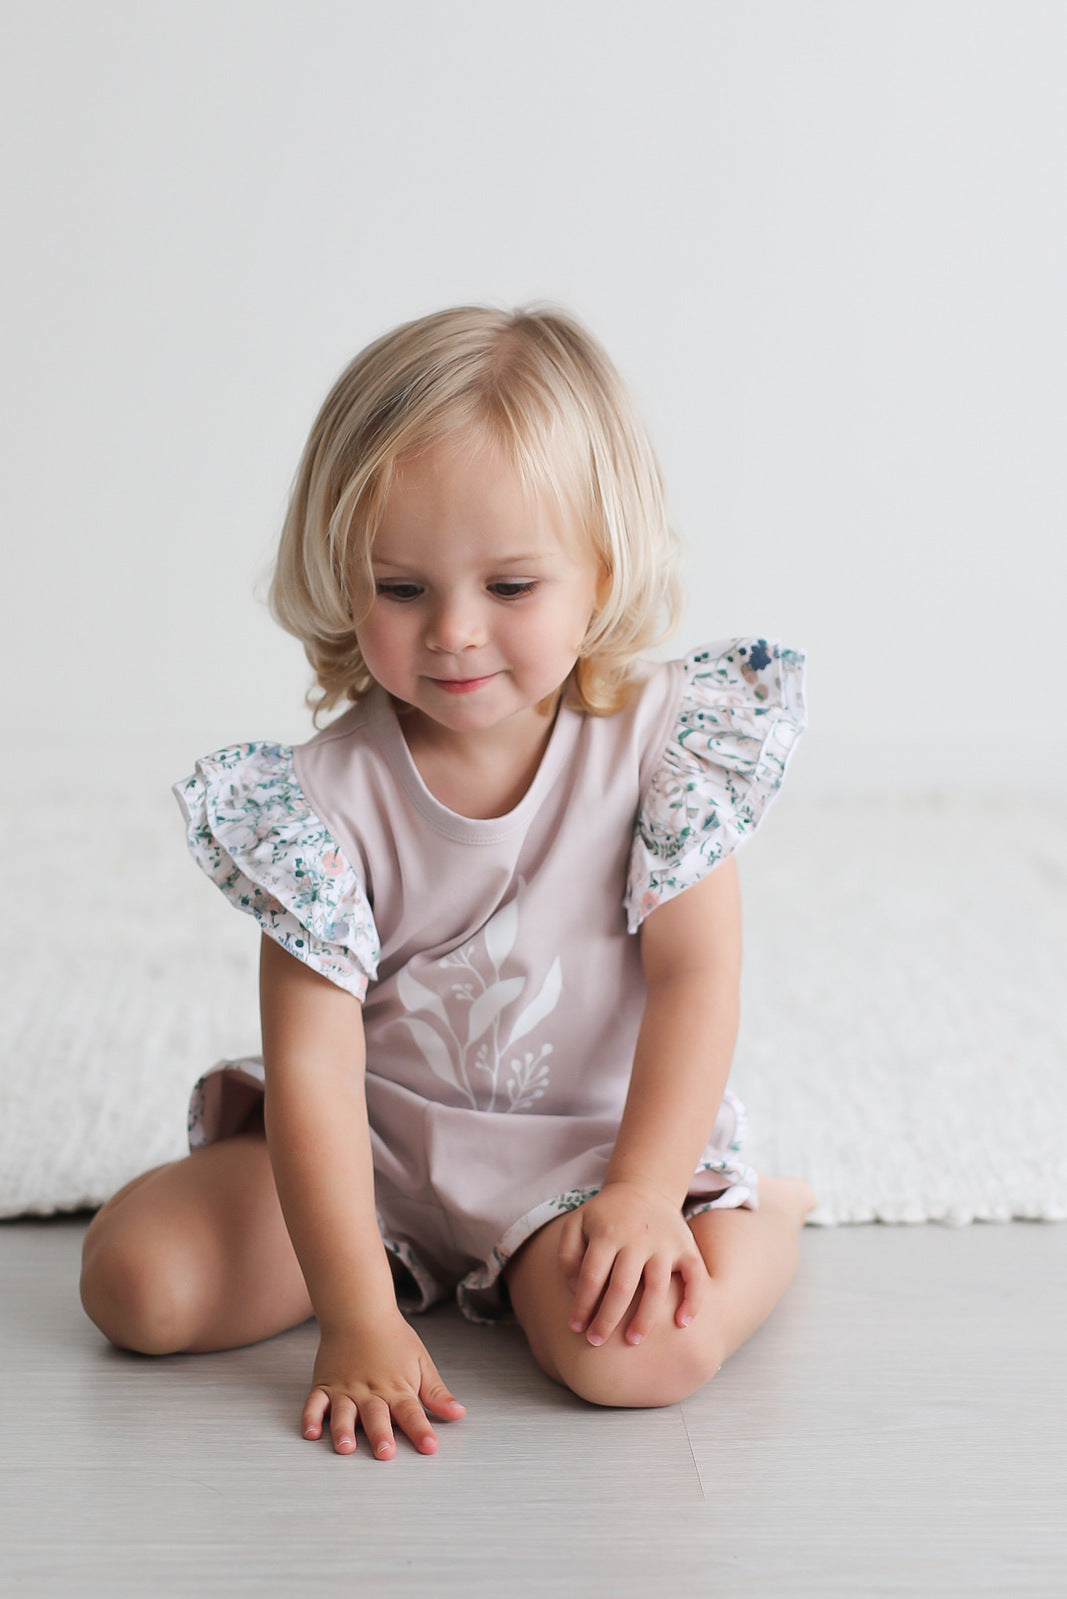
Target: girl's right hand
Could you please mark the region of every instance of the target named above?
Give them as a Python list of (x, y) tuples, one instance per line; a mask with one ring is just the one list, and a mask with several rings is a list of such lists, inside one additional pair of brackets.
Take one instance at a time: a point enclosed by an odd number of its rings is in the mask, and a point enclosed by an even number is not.
[(363, 1429), (373, 1455), (382, 1460), (395, 1455), (394, 1421), (421, 1453), (432, 1454), (439, 1443), (424, 1411), (446, 1420), (458, 1420), (466, 1409), (447, 1389), (421, 1340), (396, 1308), (340, 1329), (322, 1333), (310, 1391), (302, 1415), (303, 1437), (316, 1440), (322, 1436), (324, 1419), (329, 1412), (334, 1451), (342, 1454), (355, 1452), (357, 1424)]

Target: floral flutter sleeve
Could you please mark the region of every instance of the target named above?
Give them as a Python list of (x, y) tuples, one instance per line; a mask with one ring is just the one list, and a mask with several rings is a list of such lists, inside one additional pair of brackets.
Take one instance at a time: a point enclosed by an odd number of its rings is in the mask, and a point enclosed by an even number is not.
[(287, 951), (362, 1001), (377, 970), (380, 943), (361, 878), (315, 813), (296, 779), (290, 747), (271, 743), (251, 743), (224, 748), (197, 762), (195, 773), (173, 789), (186, 818), (188, 845), (195, 861), (236, 907), (253, 916), (264, 931)]
[(763, 639), (736, 639), (694, 651), (682, 661), (683, 684), (676, 725), (645, 793), (635, 830), (625, 903), (629, 930), (634, 933), (653, 908), (692, 886), (741, 845), (756, 828), (780, 788), (789, 758), (805, 726), (804, 655)]

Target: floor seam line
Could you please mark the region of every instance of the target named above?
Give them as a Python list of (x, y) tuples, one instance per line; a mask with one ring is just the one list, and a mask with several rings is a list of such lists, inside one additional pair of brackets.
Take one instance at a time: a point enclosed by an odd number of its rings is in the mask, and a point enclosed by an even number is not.
[(685, 1411), (684, 1404), (679, 1406), (685, 1434), (702, 1500), (706, 1503), (706, 1494), (703, 1487), (702, 1478), (692, 1442)]

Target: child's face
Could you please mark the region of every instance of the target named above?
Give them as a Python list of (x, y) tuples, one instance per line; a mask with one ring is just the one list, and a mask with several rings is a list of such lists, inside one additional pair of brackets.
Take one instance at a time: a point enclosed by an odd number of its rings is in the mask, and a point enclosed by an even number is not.
[(552, 701), (575, 663), (596, 603), (599, 566), (594, 554), (561, 530), (556, 513), (544, 500), (528, 496), (512, 466), (490, 445), (473, 453), (447, 441), (400, 464), (371, 552), (376, 597), (356, 632), (361, 652), (372, 678), (437, 728), (470, 734), (503, 728), (515, 733), (544, 727), (544, 701)]

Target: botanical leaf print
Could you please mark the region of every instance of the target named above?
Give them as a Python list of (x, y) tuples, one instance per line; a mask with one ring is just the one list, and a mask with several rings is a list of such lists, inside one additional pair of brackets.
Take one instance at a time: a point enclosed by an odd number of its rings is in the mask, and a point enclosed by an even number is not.
[(410, 1032), (430, 1068), (437, 1077), (464, 1091), (466, 1087), (459, 1075), (448, 1045), (435, 1029), (418, 1017), (406, 1016), (401, 1020)]
[(518, 938), (523, 881), (520, 877), (516, 897), (495, 913), (478, 935), (442, 958), (437, 969), (452, 976), (447, 989), (437, 993), (405, 968), (397, 978), (397, 994), (407, 1013), (401, 1019), (434, 1075), (454, 1085), (461, 1099), (474, 1109), (513, 1112), (527, 1108), (543, 1097), (549, 1082), (550, 1041), (519, 1055), (511, 1053), (515, 1041), (531, 1032), (556, 1009), (562, 990), (562, 973), (558, 956), (534, 999), (528, 1002), (508, 1028), (504, 1018), (523, 997), (529, 984), (525, 974), (504, 975), (502, 969)]
[(517, 998), (525, 986), (525, 980), (521, 977), (497, 981), (476, 998), (469, 1010), (467, 1044), (475, 1043), (498, 1017), (505, 1007)]
[(528, 1052), (520, 1059), (513, 1059), (509, 1062), (510, 1072), (506, 1087), (510, 1110), (517, 1110), (532, 1104), (543, 1096), (549, 1084), (549, 1069), (543, 1062), (552, 1052), (552, 1046), (545, 1042), (537, 1053)]
[(513, 948), (518, 930), (518, 902), (517, 897), (504, 906), (489, 920), (484, 930), (485, 945), (488, 956), (494, 967), (499, 969)]
[(513, 1028), (508, 1041), (509, 1048), (520, 1038), (533, 1029), (541, 1020), (555, 1009), (562, 991), (562, 973), (560, 960), (557, 956), (538, 995), (520, 1014)]
[(433, 1015), (438, 1020), (447, 1028), (449, 1024), (448, 1014), (442, 1001), (434, 991), (419, 982), (412, 976), (408, 967), (402, 967), (397, 974), (397, 989), (401, 1002), (409, 1013), (419, 1011)]

